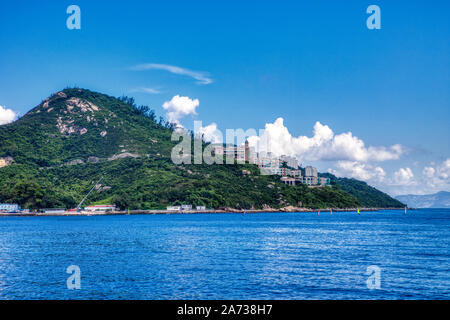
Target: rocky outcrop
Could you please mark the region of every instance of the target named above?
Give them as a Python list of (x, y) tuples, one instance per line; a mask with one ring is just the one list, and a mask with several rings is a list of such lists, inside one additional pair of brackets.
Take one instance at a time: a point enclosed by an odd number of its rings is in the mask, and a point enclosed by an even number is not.
[(73, 165), (84, 164), (84, 161), (81, 159), (76, 159), (71, 161), (65, 164), (69, 165)]
[(241, 209), (237, 209), (229, 207), (224, 207), (226, 208), (220, 208), (223, 210), (227, 212), (237, 213), (241, 213), (242, 211)]
[(100, 159), (99, 158), (94, 156), (90, 156), (87, 161), (90, 163), (98, 163)]
[(60, 116), (57, 120), (57, 124), (56, 126), (61, 134), (69, 134), (69, 135), (74, 133), (82, 135), (88, 132), (87, 128), (83, 128), (76, 126), (71, 125), (73, 124), (74, 120), (70, 120), (64, 121)]
[(109, 158), (108, 157), (108, 161), (112, 161), (114, 160), (126, 158), (130, 157), (134, 158), (138, 158), (139, 156), (138, 154), (134, 154), (127, 152), (123, 152), (125, 153), (118, 154), (113, 156)]
[(95, 187), (95, 191), (96, 189), (98, 193), (105, 191), (107, 191), (111, 189), (111, 187), (109, 186), (102, 186), (101, 184), (97, 184)]
[(9, 157), (0, 158), (0, 168), (5, 167), (11, 165), (14, 161), (14, 159), (13, 158), (8, 156)]
[(74, 97), (69, 99), (66, 102), (67, 109), (70, 113), (74, 112), (74, 108), (79, 108), (83, 113), (89, 111), (93, 113), (99, 110), (99, 107), (88, 101), (82, 100)]
[(302, 208), (291, 206), (287, 206), (285, 207), (280, 209), (280, 211), (289, 212), (298, 212), (303, 210)]

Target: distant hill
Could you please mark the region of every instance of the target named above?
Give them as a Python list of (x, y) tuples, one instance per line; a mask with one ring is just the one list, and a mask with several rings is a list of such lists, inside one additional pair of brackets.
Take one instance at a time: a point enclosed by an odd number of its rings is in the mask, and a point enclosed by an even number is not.
[(305, 185), (287, 186), (281, 183), (278, 176), (262, 176), (255, 165), (175, 165), (170, 158), (171, 151), (175, 143), (171, 141), (173, 126), (162, 119), (157, 120), (153, 111), (145, 106), (136, 106), (132, 98), (117, 98), (84, 89), (70, 88), (56, 93), (47, 98), (17, 121), (0, 127), (0, 202), (15, 202), (27, 208), (58, 207), (73, 208), (102, 175), (103, 179), (84, 204), (102, 204), (113, 203), (124, 209), (159, 209), (167, 206), (186, 203), (211, 207), (253, 208), (297, 206), (301, 203), (305, 207), (313, 208), (371, 206), (376, 207), (401, 206), (400, 202), (359, 181), (334, 180), (332, 188), (309, 188)]
[(434, 194), (424, 195), (400, 195), (395, 198), (405, 203), (410, 207), (419, 208), (450, 208), (450, 192), (442, 191)]

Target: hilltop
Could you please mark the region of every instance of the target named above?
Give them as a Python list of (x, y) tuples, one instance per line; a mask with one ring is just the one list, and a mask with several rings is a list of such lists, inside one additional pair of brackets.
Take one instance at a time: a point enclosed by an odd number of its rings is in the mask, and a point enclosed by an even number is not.
[(300, 205), (311, 208), (372, 206), (377, 207), (402, 207), (402, 203), (359, 181), (353, 180), (360, 185), (352, 189), (346, 181), (332, 176), (332, 187), (322, 188), (309, 188), (305, 185), (287, 186), (281, 183), (278, 176), (260, 176), (258, 167), (249, 164), (217, 165), (174, 165), (170, 158), (171, 151), (176, 142), (170, 141), (174, 126), (161, 119), (157, 120), (153, 111), (147, 106), (136, 106), (132, 98), (117, 98), (84, 89), (70, 88), (56, 93), (43, 101), (17, 121), (0, 127), (0, 202), (15, 202), (29, 208), (56, 207), (73, 208), (100, 177), (105, 177), (85, 204), (100, 203), (114, 203), (121, 208), (140, 209), (157, 209), (172, 205), (187, 203), (217, 208), (276, 208)]

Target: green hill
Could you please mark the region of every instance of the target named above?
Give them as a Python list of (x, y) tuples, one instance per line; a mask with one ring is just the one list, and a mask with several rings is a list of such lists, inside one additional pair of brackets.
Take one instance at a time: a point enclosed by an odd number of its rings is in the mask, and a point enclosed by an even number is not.
[(332, 185), (338, 186), (344, 191), (356, 197), (359, 201), (362, 206), (367, 207), (396, 208), (400, 208), (406, 206), (403, 203), (396, 199), (395, 199), (375, 188), (370, 186), (365, 182), (354, 179), (344, 178), (338, 178), (331, 174), (327, 173), (322, 176), (330, 177)]
[[(73, 208), (100, 177), (104, 177), (85, 204), (100, 203), (116, 203), (120, 208), (141, 209), (154, 209), (184, 203), (214, 207), (252, 208), (298, 206), (299, 202), (305, 207), (317, 208), (336, 207), (356, 207), (369, 203), (373, 206), (386, 206), (386, 199), (377, 197), (379, 190), (371, 189), (365, 194), (337, 182), (332, 188), (309, 188), (303, 185), (293, 187), (282, 184), (277, 177), (260, 175), (257, 167), (253, 165), (174, 165), (169, 157), (175, 143), (170, 140), (173, 128), (162, 119), (157, 120), (153, 111), (144, 106), (136, 106), (133, 99), (113, 97), (83, 89), (73, 88), (58, 92), (42, 102), (17, 121), (0, 127), (0, 202), (16, 202), (27, 208), (58, 207)], [(391, 205), (400, 206), (398, 200)], [(251, 174), (242, 174), (245, 169)]]

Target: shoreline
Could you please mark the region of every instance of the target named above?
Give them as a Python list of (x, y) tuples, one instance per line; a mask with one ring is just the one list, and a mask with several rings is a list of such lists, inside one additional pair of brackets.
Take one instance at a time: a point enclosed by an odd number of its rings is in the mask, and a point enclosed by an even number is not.
[[(240, 209), (226, 208), (224, 209), (202, 210), (186, 210), (181, 212), (168, 210), (137, 210), (123, 211), (101, 212), (88, 212), (84, 211), (80, 212), (72, 212), (66, 211), (63, 213), (0, 213), (0, 217), (38, 217), (61, 216), (104, 216), (139, 215), (165, 215), (202, 214), (244, 214), (244, 210)], [(245, 210), (245, 214), (266, 213), (326, 213), (330, 213), (331, 209), (333, 213), (346, 212), (357, 212), (357, 208), (338, 208), (316, 209), (292, 207), (285, 207), (287, 208), (275, 209), (271, 208), (263, 209), (253, 209)], [(389, 210), (404, 210), (404, 208), (359, 208), (359, 212), (375, 212)], [(408, 208), (408, 210), (414, 210), (414, 208)]]

